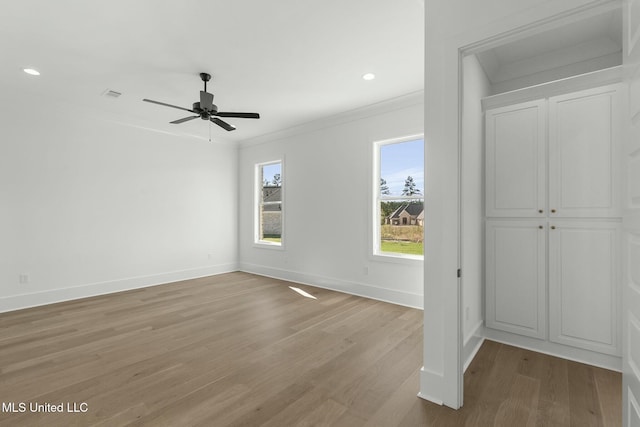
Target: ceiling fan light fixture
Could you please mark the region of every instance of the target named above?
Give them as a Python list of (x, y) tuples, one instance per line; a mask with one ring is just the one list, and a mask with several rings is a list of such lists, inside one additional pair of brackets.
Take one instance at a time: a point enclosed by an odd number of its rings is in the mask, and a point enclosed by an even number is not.
[(362, 79), (368, 81), (374, 80), (376, 76), (375, 75), (374, 73), (367, 73), (363, 75), (362, 74)]
[(39, 74), (41, 73), (37, 70), (33, 68), (24, 68), (23, 71), (24, 72), (30, 75), (37, 76), (41, 75)]

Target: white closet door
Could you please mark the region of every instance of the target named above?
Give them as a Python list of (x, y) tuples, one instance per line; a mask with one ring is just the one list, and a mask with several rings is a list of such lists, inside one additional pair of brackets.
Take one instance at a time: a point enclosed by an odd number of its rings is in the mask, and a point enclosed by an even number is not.
[(486, 217), (542, 217), (546, 215), (545, 195), (546, 167), (546, 104), (544, 100), (539, 100), (486, 111)]
[(620, 268), (620, 237), (621, 223), (616, 221), (597, 221), (558, 220), (550, 222), (549, 237), (549, 291), (550, 337), (551, 341), (617, 356), (621, 355), (619, 334), (620, 326), (619, 314), (620, 296), (619, 284)]
[(550, 217), (616, 217), (620, 216), (620, 125), (620, 85), (612, 85), (549, 98), (549, 201)]
[(488, 220), (486, 224), (486, 263), (487, 267), (486, 300), (486, 323), (488, 327), (537, 338), (545, 339), (546, 297), (545, 283), (546, 284), (545, 222), (540, 220)]

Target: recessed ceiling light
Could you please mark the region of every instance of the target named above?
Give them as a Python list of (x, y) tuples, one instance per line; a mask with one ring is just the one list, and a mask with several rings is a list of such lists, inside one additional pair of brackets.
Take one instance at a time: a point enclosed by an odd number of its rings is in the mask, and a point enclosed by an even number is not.
[(368, 81), (371, 80), (375, 79), (375, 74), (371, 73), (367, 73), (362, 76), (363, 79)]
[(32, 68), (24, 68), (23, 71), (28, 74), (36, 76), (39, 76), (40, 74), (40, 72)]

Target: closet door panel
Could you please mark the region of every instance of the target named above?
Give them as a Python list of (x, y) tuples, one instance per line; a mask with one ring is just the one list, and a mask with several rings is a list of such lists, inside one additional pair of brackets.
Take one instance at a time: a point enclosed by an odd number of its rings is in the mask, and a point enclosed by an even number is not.
[(620, 139), (619, 130), (619, 91), (617, 85), (608, 86), (550, 98), (549, 103), (549, 205), (551, 217), (620, 217), (619, 204)]
[(545, 215), (545, 187), (546, 173), (545, 169), (546, 105), (544, 100), (540, 100), (486, 111), (486, 183), (487, 191), (486, 216), (491, 217), (541, 217)]
[(550, 315), (550, 341), (614, 355), (620, 355), (619, 336), (619, 267), (620, 223), (613, 221), (593, 222), (552, 220), (549, 232), (549, 293)]
[(545, 338), (546, 297), (545, 286), (546, 281), (545, 272), (545, 232), (543, 222), (536, 220), (517, 221), (503, 220), (488, 220), (486, 226), (486, 259), (487, 265), (486, 322), (488, 327), (537, 338)]

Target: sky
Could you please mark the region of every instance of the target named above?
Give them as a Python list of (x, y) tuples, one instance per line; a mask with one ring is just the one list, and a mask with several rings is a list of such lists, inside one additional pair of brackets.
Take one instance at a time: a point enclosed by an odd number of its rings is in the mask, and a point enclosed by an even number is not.
[(273, 164), (268, 164), (263, 166), (263, 177), (271, 182), (275, 174), (281, 174), (281, 163), (277, 163)]
[(407, 176), (412, 176), (417, 187), (423, 195), (424, 193), (424, 143), (422, 139), (400, 143), (388, 144), (380, 146), (380, 160), (381, 178), (385, 179), (392, 195), (402, 195), (402, 193)]

